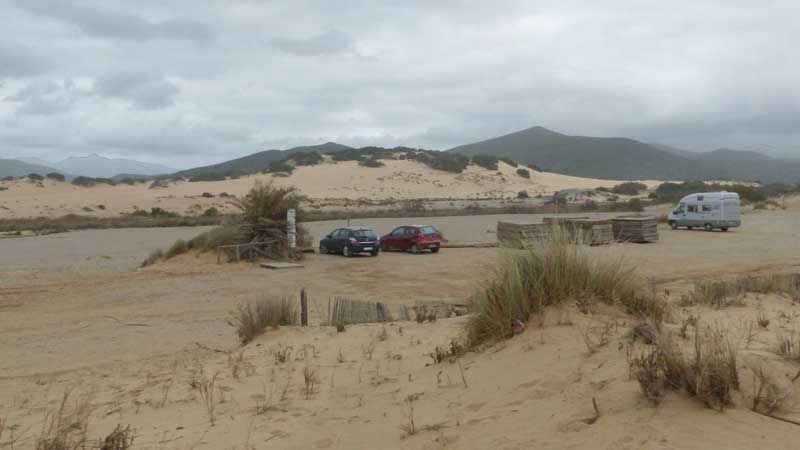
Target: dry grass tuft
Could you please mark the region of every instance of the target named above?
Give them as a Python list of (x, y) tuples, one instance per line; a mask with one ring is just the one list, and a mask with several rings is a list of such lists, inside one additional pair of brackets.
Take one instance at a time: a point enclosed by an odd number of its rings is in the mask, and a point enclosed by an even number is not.
[(739, 389), (739, 381), (735, 351), (721, 332), (707, 327), (702, 330), (696, 330), (694, 338), (694, 352), (689, 358), (670, 334), (658, 332), (654, 343), (656, 347), (651, 351), (633, 358), (630, 362), (631, 373), (639, 383), (643, 393), (649, 399), (656, 402), (662, 397), (665, 390), (685, 390), (690, 396), (698, 398), (711, 408), (722, 410), (732, 402), (732, 391)]
[(100, 444), (99, 450), (129, 450), (133, 444), (135, 436), (129, 425), (125, 428), (122, 428), (119, 424)]
[(406, 433), (406, 435), (413, 435), (417, 433), (414, 414), (416, 405), (416, 401), (424, 394), (422, 393), (418, 393), (412, 394), (406, 396), (404, 400), (405, 407), (405, 411), (407, 422), (401, 425), (400, 429)]
[(232, 312), (226, 323), (235, 328), (237, 336), (242, 344), (247, 344), (270, 327), (275, 328), (282, 325), (296, 325), (299, 321), (295, 303), (289, 298), (274, 299), (270, 298), (265, 298), (253, 303), (244, 303), (239, 305), (236, 311)]
[(609, 304), (619, 304), (632, 314), (649, 317), (660, 322), (668, 314), (667, 303), (646, 290), (645, 282), (635, 275), (634, 268), (618, 258), (590, 258), (584, 248), (562, 231), (554, 229), (552, 239), (541, 243), (528, 250), (508, 252), (501, 261), (493, 279), (483, 284), (482, 288), (473, 298), (472, 309), (475, 313), (467, 323), (467, 344), (472, 347), (489, 340), (508, 338), (512, 335), (512, 324), (516, 321), (526, 322), (532, 314), (542, 313), (545, 307), (562, 305), (580, 298), (593, 298)]
[(156, 263), (159, 260), (163, 257), (163, 253), (162, 250), (158, 249), (152, 252), (151, 252), (149, 256), (144, 260), (140, 266), (141, 268), (146, 267)]
[(800, 361), (800, 338), (795, 334), (787, 337), (783, 336), (779, 336), (778, 350), (778, 354), (789, 360), (796, 361)]
[(305, 394), (307, 399), (314, 393), (316, 389), (320, 382), (318, 369), (313, 369), (309, 366), (305, 366), (303, 374), (304, 376)]
[(200, 380), (194, 380), (189, 384), (198, 394), (204, 407), (210, 422), (211, 426), (215, 426), (216, 417), (217, 397), (216, 382), (218, 374), (216, 374), (209, 379), (204, 376), (202, 376)]
[(278, 347), (272, 351), (272, 353), (276, 365), (286, 363), (287, 361), (291, 361), (292, 354), (293, 348), (292, 346), (283, 346), (282, 344), (278, 344)]
[(75, 450), (85, 448), (88, 443), (87, 438), (89, 419), (92, 410), (91, 401), (91, 395), (87, 394), (72, 401), (71, 397), (72, 391), (68, 389), (64, 393), (57, 408), (46, 413), (42, 431), (36, 442), (36, 450)]
[(681, 299), (680, 306), (705, 305), (720, 308), (732, 306), (740, 306), (744, 304), (743, 298), (745, 294), (750, 293), (787, 295), (794, 300), (800, 301), (800, 274), (773, 274), (764, 276), (748, 276), (722, 281), (696, 283), (694, 290), (689, 294)]
[(190, 248), (189, 243), (182, 239), (177, 239), (173, 244), (164, 254), (163, 257), (166, 261), (174, 257), (187, 252)]

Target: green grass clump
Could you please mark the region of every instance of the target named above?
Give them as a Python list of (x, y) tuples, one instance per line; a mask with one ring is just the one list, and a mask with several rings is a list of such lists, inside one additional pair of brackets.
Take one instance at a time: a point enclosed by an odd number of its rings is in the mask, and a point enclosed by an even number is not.
[(466, 324), (467, 343), (473, 347), (487, 341), (507, 338), (512, 335), (512, 324), (516, 321), (526, 322), (532, 314), (541, 313), (545, 307), (558, 305), (584, 298), (591, 298), (610, 304), (619, 304), (629, 312), (639, 316), (651, 317), (660, 322), (666, 314), (666, 304), (647, 293), (643, 281), (634, 273), (634, 268), (618, 258), (590, 258), (583, 247), (578, 245), (559, 229), (554, 229), (552, 239), (538, 244), (531, 249), (506, 253), (501, 260), (493, 278), (485, 283), (473, 298), (472, 309), (475, 313)]

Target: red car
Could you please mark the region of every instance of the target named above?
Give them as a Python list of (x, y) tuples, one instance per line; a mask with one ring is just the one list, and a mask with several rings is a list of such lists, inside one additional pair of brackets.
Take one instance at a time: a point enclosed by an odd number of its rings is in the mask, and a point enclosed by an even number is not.
[(441, 246), (441, 239), (438, 233), (432, 226), (420, 225), (412, 225), (408, 226), (402, 226), (395, 229), (390, 233), (385, 235), (380, 238), (381, 249), (385, 251), (394, 250), (399, 250), (403, 251), (408, 250), (415, 254), (423, 250), (429, 250), (433, 253), (437, 253)]

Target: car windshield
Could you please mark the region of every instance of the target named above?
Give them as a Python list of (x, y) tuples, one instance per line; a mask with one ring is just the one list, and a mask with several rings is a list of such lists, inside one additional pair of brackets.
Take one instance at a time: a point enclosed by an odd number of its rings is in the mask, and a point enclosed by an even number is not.
[(431, 226), (425, 226), (420, 228), (420, 232), (425, 235), (436, 234), (436, 230)]
[(356, 237), (362, 237), (375, 239), (376, 237), (375, 233), (371, 230), (354, 230), (353, 232)]

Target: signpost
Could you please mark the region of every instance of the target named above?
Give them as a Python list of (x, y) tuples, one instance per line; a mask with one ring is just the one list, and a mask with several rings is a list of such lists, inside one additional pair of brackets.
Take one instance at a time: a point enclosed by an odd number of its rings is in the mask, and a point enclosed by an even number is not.
[(296, 242), (297, 238), (296, 233), (296, 213), (295, 209), (288, 209), (287, 214), (288, 240), (289, 248), (292, 249), (296, 248)]

